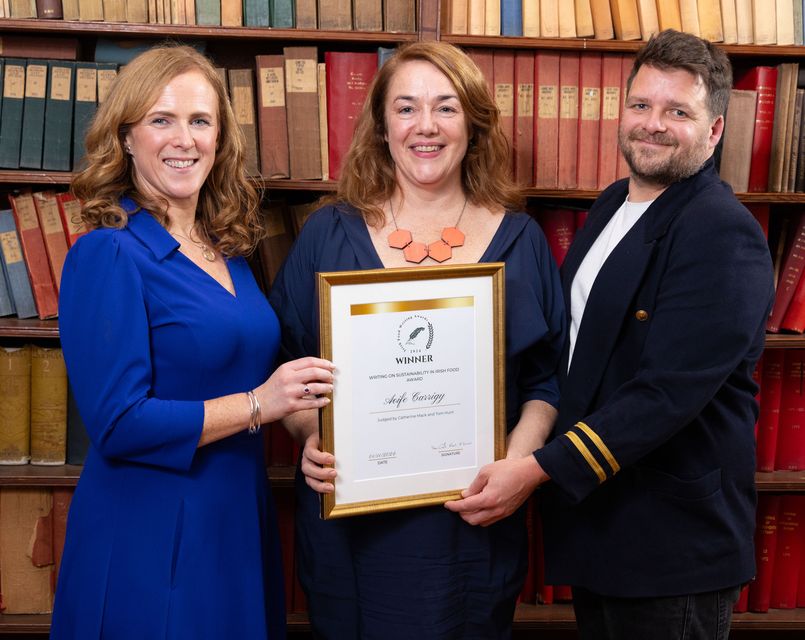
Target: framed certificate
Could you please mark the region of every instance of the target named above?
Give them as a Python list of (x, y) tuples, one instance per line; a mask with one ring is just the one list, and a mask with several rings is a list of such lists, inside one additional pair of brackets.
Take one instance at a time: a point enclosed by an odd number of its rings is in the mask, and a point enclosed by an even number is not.
[(439, 504), (459, 497), (484, 465), (502, 457), (505, 449), (504, 266), (501, 262), (440, 267), (386, 269), (318, 274), (321, 355), (336, 364), (332, 402), (323, 409), (321, 419), (321, 443), (323, 450), (334, 453), (336, 466), (335, 493), (322, 496), (322, 515), (324, 519)]

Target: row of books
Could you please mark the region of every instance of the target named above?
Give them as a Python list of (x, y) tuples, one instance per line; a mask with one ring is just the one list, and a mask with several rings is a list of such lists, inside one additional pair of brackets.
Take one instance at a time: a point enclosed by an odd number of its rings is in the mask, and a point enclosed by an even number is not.
[(756, 369), (755, 376), (760, 388), (758, 400), (760, 408), (756, 429), (757, 449), (757, 470), (763, 472), (778, 470), (799, 471), (805, 470), (805, 349), (768, 349), (764, 353)]
[(800, 78), (798, 63), (784, 63), (775, 67), (761, 66), (752, 68), (738, 78), (732, 91), (726, 116), (720, 167), (722, 179), (731, 184), (735, 192), (805, 192), (805, 130), (802, 126), (802, 109), (805, 98), (805, 76)]
[(805, 264), (805, 215), (800, 210), (786, 215), (782, 213), (771, 218), (771, 235), (769, 242), (773, 255), (776, 287), (774, 303), (766, 325), (766, 330), (771, 333), (805, 333), (805, 279), (801, 278)]
[(0, 77), (3, 86), (0, 125), (0, 167), (10, 169), (27, 169), (57, 171), (68, 171), (78, 168), (84, 155), (84, 134), (100, 102), (104, 100), (117, 73), (117, 65), (113, 63), (79, 62), (68, 60), (53, 60), (13, 58), (0, 58)]
[(47, 465), (80, 464), (84, 461), (88, 444), (86, 433), (68, 388), (67, 376), (61, 348), (25, 345), (20, 347), (0, 346), (0, 387), (3, 391), (3, 401), (0, 405), (0, 465), (18, 465), (22, 464)]
[(772, 609), (789, 609), (805, 607), (805, 510), (805, 495), (795, 494), (776, 495), (761, 494), (758, 501), (757, 522), (755, 536), (756, 576), (743, 591), (735, 609), (739, 612), (747, 611), (764, 613)]
[(1, 486), (0, 491), (0, 611), (4, 614), (51, 614), (59, 566), (64, 545), (67, 516), (73, 493), (73, 487), (29, 487)]
[(511, 144), (514, 176), (521, 185), (547, 189), (602, 189), (619, 178), (628, 176), (628, 168), (618, 149), (618, 129), (627, 78), (632, 66), (633, 57), (627, 54), (545, 50), (471, 49), (466, 51), (483, 72), (500, 111), (503, 128)]
[(664, 29), (673, 29), (693, 34), (709, 41), (730, 44), (803, 45), (803, 0), (461, 0), (443, 0), (442, 29), (444, 33), (495, 36), (519, 36), (549, 38), (583, 38), (631, 40), (644, 40)]
[(86, 231), (79, 217), (80, 203), (70, 194), (47, 190), (38, 192), (25, 191), (7, 195), (12, 208), (0, 211), (0, 316), (15, 315), (20, 318), (38, 317), (42, 320), (58, 316), (58, 293), (62, 270), (68, 249)]
[(0, 4), (0, 18), (25, 19), (30, 18), (156, 24), (263, 27), (308, 29), (415, 32), (415, 0), (3, 0)]

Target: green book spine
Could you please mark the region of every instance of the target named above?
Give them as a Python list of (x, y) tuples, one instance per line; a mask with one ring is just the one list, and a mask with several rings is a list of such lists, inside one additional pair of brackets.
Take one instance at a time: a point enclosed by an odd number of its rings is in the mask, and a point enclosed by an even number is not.
[(75, 76), (75, 97), (73, 129), (72, 163), (73, 171), (78, 170), (80, 163), (84, 156), (85, 149), (84, 144), (84, 137), (88, 126), (97, 108), (98, 64), (91, 62), (77, 62)]
[(42, 169), (45, 108), (45, 103), (47, 92), (48, 66), (46, 61), (33, 59), (27, 61), (22, 127), (22, 131), (19, 166), (23, 168)]
[(7, 168), (19, 168), (19, 161), (24, 99), (26, 60), (6, 58), (3, 82), (3, 104), (2, 117), (0, 121), (0, 167)]
[(294, 4), (293, 0), (270, 0), (271, 26), (275, 28), (295, 28)]
[(221, 25), (221, 7), (220, 0), (196, 0), (195, 4), (196, 18), (197, 25)]
[(244, 25), (253, 27), (264, 26), (268, 27), (272, 24), (270, 20), (269, 0), (244, 0)]
[(46, 104), (44, 145), (43, 156), (43, 169), (66, 171), (71, 170), (72, 154), (73, 112), (75, 88), (75, 62), (70, 61), (52, 60), (49, 63), (49, 84)]

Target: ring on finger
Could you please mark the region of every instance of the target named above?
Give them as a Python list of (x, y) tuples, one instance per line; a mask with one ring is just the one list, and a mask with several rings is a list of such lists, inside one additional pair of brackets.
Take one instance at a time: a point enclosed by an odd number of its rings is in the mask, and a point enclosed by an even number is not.
[(303, 391), (303, 396), (306, 396), (311, 394), (310, 390), (308, 386), (304, 386)]

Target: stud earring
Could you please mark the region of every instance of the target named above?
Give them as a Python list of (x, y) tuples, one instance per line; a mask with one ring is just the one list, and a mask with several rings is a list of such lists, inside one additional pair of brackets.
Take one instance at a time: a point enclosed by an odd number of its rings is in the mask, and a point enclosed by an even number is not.
[(126, 144), (124, 148), (126, 153), (130, 155), (132, 155), (132, 151), (130, 145)]

